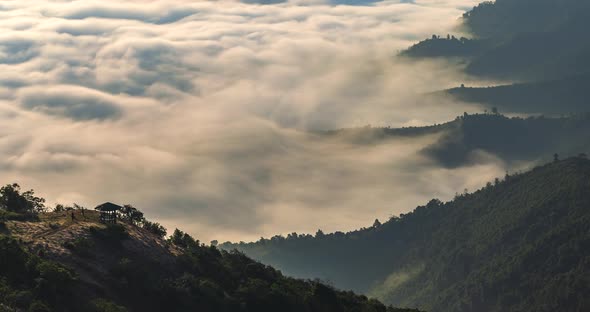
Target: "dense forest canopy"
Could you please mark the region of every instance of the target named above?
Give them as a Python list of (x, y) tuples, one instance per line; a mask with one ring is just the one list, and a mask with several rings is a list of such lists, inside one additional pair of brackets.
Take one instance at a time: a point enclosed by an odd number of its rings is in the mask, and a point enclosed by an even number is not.
[(589, 293), (590, 235), (590, 162), (584, 153), (576, 157), (560, 161), (557, 154), (553, 162), (522, 174), (509, 174), (472, 193), (458, 194), (454, 200), (444, 203), (435, 199), (411, 212), (365, 229), (344, 233), (339, 232), (327, 234), (320, 231), (314, 236), (293, 234), (286, 237), (278, 236), (253, 243), (225, 244), (223, 248), (236, 248), (257, 259), (275, 266), (294, 276), (316, 276), (333, 281), (338, 286), (368, 293), (390, 303), (413, 306), (432, 311), (584, 311), (590, 309), (590, 301), (585, 294)]

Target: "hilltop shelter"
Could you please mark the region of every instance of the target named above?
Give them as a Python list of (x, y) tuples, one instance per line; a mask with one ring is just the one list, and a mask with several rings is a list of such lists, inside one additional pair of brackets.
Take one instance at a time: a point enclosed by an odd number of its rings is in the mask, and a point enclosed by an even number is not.
[(120, 211), (122, 207), (118, 205), (114, 204), (110, 202), (106, 202), (96, 207), (95, 210), (97, 210), (101, 213), (99, 219), (101, 223), (116, 224), (117, 220), (118, 211)]

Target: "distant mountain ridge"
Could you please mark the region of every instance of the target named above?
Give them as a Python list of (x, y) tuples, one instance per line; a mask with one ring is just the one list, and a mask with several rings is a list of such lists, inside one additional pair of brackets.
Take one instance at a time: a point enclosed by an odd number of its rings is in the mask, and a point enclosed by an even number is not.
[(508, 175), (502, 180), (497, 180), (471, 194), (460, 194), (452, 201), (445, 203), (433, 200), (409, 213), (369, 228), (347, 233), (325, 234), (319, 231), (314, 237), (291, 235), (287, 238), (275, 237), (248, 244), (225, 244), (223, 248), (236, 248), (257, 259), (275, 266), (294, 276), (315, 276), (332, 281), (335, 285), (371, 294), (389, 303), (433, 311), (589, 311), (590, 299), (586, 296), (590, 291), (590, 162), (584, 154), (577, 157), (552, 162), (522, 174)]
[(507, 111), (515, 113), (533, 114), (546, 113), (544, 114), (557, 115), (567, 113), (581, 113), (590, 111), (590, 75), (583, 75), (556, 80), (539, 82), (521, 83), (491, 87), (459, 87), (446, 90), (435, 95), (449, 95), (457, 100), (470, 103), (478, 103), (490, 107), (496, 107), (502, 111)]
[(589, 73), (590, 57), (590, 38), (587, 34), (587, 29), (590, 29), (590, 5), (587, 1), (565, 0), (499, 0), (494, 2), (488, 1), (482, 3), (463, 15), (462, 25), (472, 35), (473, 39), (436, 36), (418, 43), (401, 54), (410, 57), (465, 57), (466, 73), (477, 76), (510, 80), (539, 81), (560, 79)]
[(429, 135), (437, 134), (441, 137), (432, 144), (425, 147), (421, 152), (446, 167), (455, 167), (467, 165), (478, 161), (478, 153), (482, 152), (493, 155), (508, 163), (518, 161), (530, 161), (535, 162), (545, 159), (550, 159), (553, 154), (557, 153), (565, 157), (574, 156), (583, 152), (590, 152), (590, 114), (577, 114), (566, 117), (554, 118), (541, 116), (524, 118), (514, 117), (510, 118), (497, 113), (493, 113), (490, 107), (490, 112), (478, 114), (465, 114), (452, 121), (436, 125), (422, 127), (388, 128), (369, 127), (334, 130), (321, 133), (325, 138), (342, 137), (350, 142), (358, 144), (371, 144), (404, 138), (412, 138)]

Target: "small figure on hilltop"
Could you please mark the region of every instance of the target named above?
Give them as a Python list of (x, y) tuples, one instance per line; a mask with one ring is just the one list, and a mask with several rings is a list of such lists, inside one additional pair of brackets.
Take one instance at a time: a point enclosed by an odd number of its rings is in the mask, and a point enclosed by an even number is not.
[(75, 203), (73, 205), (73, 209), (81, 212), (82, 217), (85, 219), (86, 219), (85, 212), (86, 208), (82, 206)]
[(71, 219), (73, 223), (75, 220), (75, 216), (73, 210), (71, 213)]

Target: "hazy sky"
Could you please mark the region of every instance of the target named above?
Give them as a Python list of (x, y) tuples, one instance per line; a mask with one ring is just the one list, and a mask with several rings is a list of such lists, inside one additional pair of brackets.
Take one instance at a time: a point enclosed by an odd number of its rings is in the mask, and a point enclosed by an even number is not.
[(250, 240), (279, 233), (348, 230), (371, 224), (374, 218), (383, 218), (409, 210), (433, 197), (448, 199), (457, 191), (478, 186), (504, 173), (503, 163), (493, 160), (470, 168), (442, 169), (416, 153), (436, 136), (410, 141), (400, 140), (374, 145), (354, 145), (343, 139), (323, 140), (305, 131), (365, 125), (420, 125), (450, 120), (460, 113), (474, 109), (450, 102), (425, 103), (416, 100), (416, 94), (456, 85), (466, 80), (444, 63), (403, 64), (394, 54), (433, 33), (455, 33), (459, 16), (479, 1), (473, 0), (358, 1), (355, 6), (323, 1), (294, 1), (271, 5), (222, 1), (59, 1), (17, 0), (0, 2), (0, 176), (3, 183), (18, 182), (26, 188), (34, 188), (52, 204), (77, 202), (92, 207), (102, 202), (131, 203), (171, 230), (178, 226), (202, 240)]

